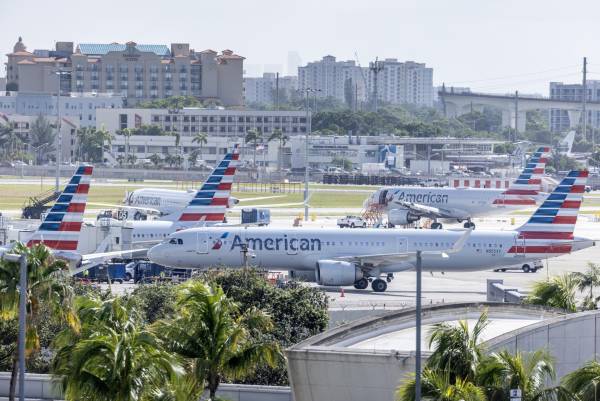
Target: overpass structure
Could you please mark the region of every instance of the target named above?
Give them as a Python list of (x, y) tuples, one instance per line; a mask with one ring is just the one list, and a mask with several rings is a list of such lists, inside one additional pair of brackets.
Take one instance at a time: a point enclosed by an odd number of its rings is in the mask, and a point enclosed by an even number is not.
[[(490, 107), (500, 109), (502, 113), (502, 126), (508, 126), (521, 132), (525, 130), (526, 120), (526, 113), (529, 111), (558, 109), (567, 111), (571, 128), (576, 127), (580, 120), (582, 109), (582, 103), (579, 101), (572, 101), (562, 100), (540, 97), (525, 97), (519, 96), (517, 91), (514, 96), (490, 94), (467, 92), (458, 92), (443, 90), (438, 92), (444, 109), (446, 117), (457, 117), (461, 115), (466, 114), (473, 110), (478, 111), (482, 111), (484, 107)], [(596, 101), (586, 101), (586, 109), (590, 112), (600, 112), (600, 102)]]

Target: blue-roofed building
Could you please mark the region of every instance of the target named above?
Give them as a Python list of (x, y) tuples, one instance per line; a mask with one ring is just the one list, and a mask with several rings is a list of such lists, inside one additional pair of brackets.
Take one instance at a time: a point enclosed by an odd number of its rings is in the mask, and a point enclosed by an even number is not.
[[(78, 46), (82, 54), (88, 55), (103, 56), (110, 52), (122, 52), (126, 50), (126, 45), (117, 43), (104, 44), (90, 43), (80, 43)], [(170, 57), (171, 54), (168, 46), (164, 45), (148, 44), (136, 44), (135, 49), (141, 52), (150, 52), (162, 57)]]
[(82, 43), (76, 46), (73, 42), (57, 42), (55, 50), (36, 49), (33, 53), (28, 52), (20, 37), (12, 53), (8, 54), (7, 71), (7, 90), (43, 93), (54, 93), (58, 90), (59, 78), (47, 71), (60, 69), (67, 73), (60, 76), (60, 86), (62, 94), (77, 93), (113, 93), (125, 99), (125, 104), (129, 106), (146, 101), (174, 96), (192, 96), (201, 100), (214, 101), (226, 106), (243, 106), (243, 58), (230, 50), (224, 50), (220, 53), (212, 50), (196, 51), (187, 43), (173, 43), (169, 46), (161, 44), (138, 44), (131, 41), (124, 44), (118, 43)]

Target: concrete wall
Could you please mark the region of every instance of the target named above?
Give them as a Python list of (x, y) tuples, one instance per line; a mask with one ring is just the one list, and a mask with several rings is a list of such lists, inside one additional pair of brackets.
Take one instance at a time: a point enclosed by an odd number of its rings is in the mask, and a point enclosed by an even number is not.
[[(414, 326), (414, 308), (407, 308), (402, 310), (390, 311), (361, 319), (332, 329), (304, 341), (286, 350), (288, 373), (295, 401), (362, 401), (366, 400), (393, 401), (396, 388), (414, 371), (416, 355), (414, 351), (404, 351), (348, 348), (347, 344), (352, 344), (360, 340)], [(554, 310), (526, 305), (481, 302), (474, 303), (429, 305), (423, 308), (423, 325), (444, 321), (469, 318), (477, 318), (483, 310), (488, 310), (490, 318), (512, 318), (516, 316), (528, 316), (534, 319), (551, 319), (562, 314)], [(423, 352), (422, 361), (424, 365), (431, 352)]]
[(555, 367), (558, 380), (568, 373), (580, 367), (590, 360), (599, 360), (598, 355), (600, 348), (600, 311), (590, 311), (565, 316), (541, 322), (498, 337), (487, 342), (490, 352), (506, 349), (513, 353), (517, 350), (525, 352), (533, 351), (544, 348), (548, 349), (551, 354), (555, 359)]
[[(218, 396), (233, 401), (292, 401), (291, 391), (289, 387), (261, 386), (230, 384), (221, 384), (217, 393)], [(29, 399), (48, 400), (58, 400), (62, 399), (62, 393), (50, 375), (42, 374), (26, 374), (25, 393), (25, 397)], [(0, 398), (4, 398), (8, 397), (11, 372), (0, 372)]]

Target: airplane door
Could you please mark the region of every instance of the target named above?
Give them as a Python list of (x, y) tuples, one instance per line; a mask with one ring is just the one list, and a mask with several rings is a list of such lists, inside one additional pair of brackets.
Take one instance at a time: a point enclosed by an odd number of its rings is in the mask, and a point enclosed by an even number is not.
[(208, 234), (206, 233), (197, 233), (196, 250), (197, 254), (206, 254), (208, 253), (209, 243)]
[(516, 237), (515, 240), (516, 251), (515, 254), (516, 257), (525, 257), (526, 255), (526, 240), (523, 238)]
[(399, 237), (401, 238), (397, 238), (397, 253), (403, 253), (407, 252), (407, 238), (403, 237)]

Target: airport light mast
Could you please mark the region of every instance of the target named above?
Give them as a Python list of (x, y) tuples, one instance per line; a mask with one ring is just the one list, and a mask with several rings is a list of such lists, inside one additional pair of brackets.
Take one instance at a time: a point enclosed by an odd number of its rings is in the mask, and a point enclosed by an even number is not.
[(62, 144), (61, 121), (60, 101), (61, 93), (61, 83), (63, 75), (70, 75), (69, 71), (59, 69), (51, 72), (56, 75), (57, 75), (58, 79), (57, 104), (57, 123), (56, 127), (57, 131), (56, 163), (56, 170), (55, 191), (56, 193), (60, 192), (60, 168), (62, 152)]
[(311, 133), (312, 129), (312, 120), (310, 110), (309, 94), (313, 93), (315, 97), (315, 106), (316, 104), (316, 93), (322, 91), (319, 89), (309, 88), (304, 89), (306, 96), (305, 100), (306, 118), (307, 127), (306, 131), (305, 144), (305, 173), (304, 206), (304, 220), (307, 221), (309, 220), (309, 207), (308, 203), (309, 199), (309, 137)]

